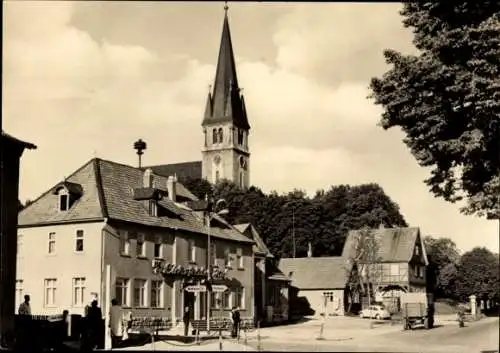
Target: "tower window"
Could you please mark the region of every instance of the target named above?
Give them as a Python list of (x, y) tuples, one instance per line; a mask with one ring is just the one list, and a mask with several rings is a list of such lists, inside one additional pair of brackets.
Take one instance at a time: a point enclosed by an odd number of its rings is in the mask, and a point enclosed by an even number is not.
[(243, 130), (239, 129), (238, 130), (238, 143), (239, 145), (243, 145), (244, 134)]
[(244, 183), (243, 172), (240, 172), (239, 178), (240, 176), (240, 187), (242, 188), (244, 187)]
[(220, 175), (219, 171), (216, 171), (215, 176), (215, 182), (218, 183), (219, 181)]
[(221, 128), (219, 128), (218, 133), (218, 142), (221, 143), (223, 142), (223, 129)]
[(212, 140), (213, 144), (217, 144), (218, 136), (217, 129), (214, 128), (212, 131)]

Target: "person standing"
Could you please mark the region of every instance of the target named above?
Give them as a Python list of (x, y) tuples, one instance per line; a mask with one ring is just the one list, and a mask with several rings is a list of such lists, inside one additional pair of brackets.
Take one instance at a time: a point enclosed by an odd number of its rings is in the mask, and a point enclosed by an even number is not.
[(29, 295), (25, 295), (24, 298), (24, 302), (20, 304), (18, 311), (18, 314), (21, 315), (31, 315), (30, 299), (30, 297)]
[(240, 322), (241, 320), (240, 313), (237, 307), (233, 307), (231, 312), (232, 330), (232, 335), (231, 333), (232, 338), (236, 338), (239, 337), (239, 332)]
[(19, 320), (18, 322), (19, 326), (17, 330), (18, 332), (18, 345), (20, 349), (27, 349), (33, 340), (32, 333), (31, 311), (30, 302), (30, 296), (25, 294), (24, 298), (24, 302), (20, 304), (19, 309), (18, 307)]
[(118, 305), (118, 301), (116, 299), (112, 299), (111, 303), (109, 325), (110, 333), (111, 331), (112, 348), (115, 348), (118, 344), (118, 343), (123, 337), (123, 316), (122, 309), (120, 305)]
[(102, 321), (102, 312), (98, 305), (97, 299), (95, 296), (90, 306), (85, 309), (86, 313), (85, 326), (86, 326), (84, 343), (85, 349), (93, 350), (99, 345), (99, 341), (101, 337), (100, 333), (101, 329)]
[(189, 332), (190, 316), (190, 310), (189, 306), (186, 306), (184, 309), (183, 317), (184, 329), (184, 336), (186, 336), (187, 337)]

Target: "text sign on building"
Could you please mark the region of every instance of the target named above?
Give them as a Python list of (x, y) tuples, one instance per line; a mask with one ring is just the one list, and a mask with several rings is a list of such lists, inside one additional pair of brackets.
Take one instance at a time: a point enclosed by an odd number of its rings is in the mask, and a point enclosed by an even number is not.
[(206, 286), (202, 285), (189, 285), (191, 286), (188, 286), (184, 289), (188, 292), (206, 292)]
[(215, 292), (223, 292), (227, 290), (229, 288), (225, 285), (212, 285), (212, 291)]

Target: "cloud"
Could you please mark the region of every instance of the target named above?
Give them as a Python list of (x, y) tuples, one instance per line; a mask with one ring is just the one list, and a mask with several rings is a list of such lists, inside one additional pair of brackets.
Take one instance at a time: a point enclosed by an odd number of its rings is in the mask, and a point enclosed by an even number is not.
[(366, 85), (370, 77), (381, 74), (387, 69), (382, 54), (384, 49), (391, 48), (409, 53), (415, 51), (411, 43), (411, 32), (402, 28), (401, 22), (402, 18), (397, 14), (402, 5), (396, 3), (376, 4), (331, 3), (314, 6), (303, 4), (295, 6), (293, 10), (281, 18), (278, 25), (278, 30), (273, 37), (278, 49), (277, 63), (284, 68), (291, 71), (301, 73), (318, 81), (335, 86), (347, 81), (353, 81)]
[[(143, 158), (145, 164), (169, 163), (199, 159), (203, 138), (201, 124), (209, 84), (213, 82), (219, 34), (199, 12), (196, 23), (203, 29), (184, 41), (172, 39), (159, 24), (163, 10), (175, 6), (176, 34), (192, 27), (192, 21), (181, 20), (183, 5), (150, 4), (141, 8), (141, 17), (132, 9), (140, 5), (128, 3), (109, 22), (109, 5), (100, 2), (84, 5), (65, 2), (7, 2), (4, 7), (4, 126), (8, 132), (38, 144), (39, 150), (24, 152), (21, 173), (21, 199), (34, 198), (94, 156), (134, 165), (138, 161), (131, 144), (140, 137), (147, 142), (148, 148)], [(402, 48), (411, 46), (406, 35), (400, 33), (400, 22), (395, 5), (313, 4), (272, 9), (275, 25), (271, 26), (269, 14), (265, 26), (253, 26), (245, 32), (239, 21), (231, 21), (234, 42), (237, 49), (239, 80), (243, 87), (252, 130), (250, 143), (252, 181), (265, 190), (287, 191), (297, 187), (313, 193), (318, 189), (341, 183), (378, 182), (399, 205), (409, 221), (434, 234), (457, 237), (463, 246), (470, 246), (469, 234), (492, 232), (492, 223), (458, 216), (457, 207), (436, 201), (422, 184), (426, 171), (420, 168), (401, 141), (402, 135), (398, 130), (384, 131), (376, 126), (381, 112), (366, 99), (368, 79), (383, 69), (381, 49), (392, 45)], [(213, 57), (210, 61), (192, 51), (179, 49), (206, 45), (204, 35), (216, 37), (207, 57)], [(267, 43), (274, 41), (274, 50), (263, 50), (266, 60), (259, 60), (260, 48), (255, 45), (255, 38), (265, 37)], [(235, 6), (230, 16), (245, 18), (245, 12)], [(436, 220), (436, 213), (450, 218), (451, 222)], [(250, 11), (256, 22), (263, 11)], [(448, 228), (448, 222), (457, 226), (451, 232)], [(75, 7), (80, 20), (75, 26)]]

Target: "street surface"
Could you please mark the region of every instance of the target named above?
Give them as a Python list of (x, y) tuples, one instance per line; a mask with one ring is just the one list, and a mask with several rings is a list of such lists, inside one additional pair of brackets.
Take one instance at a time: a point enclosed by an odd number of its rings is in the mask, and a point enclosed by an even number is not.
[[(476, 353), (485, 352), (489, 353), (498, 352), (499, 340), (499, 318), (487, 318), (474, 322), (467, 322), (465, 328), (459, 328), (454, 315), (446, 317), (436, 317), (436, 327), (430, 330), (418, 329), (407, 331), (402, 331), (402, 324), (391, 325), (390, 321), (386, 322), (348, 317), (336, 317), (327, 319), (324, 323), (323, 340), (317, 340), (320, 333), (321, 320), (311, 320), (296, 324), (264, 328), (247, 333), (242, 332), (240, 342), (227, 338), (223, 339), (222, 351), (276, 351), (351, 352), (402, 352), (437, 353)], [(219, 351), (219, 339), (214, 339), (196, 344), (185, 344), (175, 341), (159, 340), (153, 344), (149, 343), (139, 346), (124, 348), (119, 350), (166, 350), (199, 351)]]
[[(427, 353), (442, 352), (490, 352), (498, 351), (499, 343), (499, 318), (486, 318), (476, 322), (467, 323), (465, 328), (459, 328), (455, 321), (437, 322), (437, 327), (430, 330), (418, 329), (410, 331), (403, 331), (401, 326), (388, 324), (371, 328), (356, 328), (363, 320), (354, 321), (347, 323), (341, 328), (334, 324), (329, 323), (325, 324), (324, 336), (325, 340), (315, 340), (319, 333), (318, 326), (307, 323), (293, 326), (285, 326), (261, 330), (261, 348), (265, 351), (284, 351), (351, 352), (423, 352)], [(247, 341), (250, 346), (257, 348), (258, 344), (253, 336)], [(357, 320), (352, 318), (335, 318), (330, 321), (339, 319), (337, 324), (342, 321)], [(347, 328), (348, 324), (356, 324), (351, 328)], [(283, 331), (283, 334), (279, 335), (277, 331)], [(269, 335), (271, 329), (275, 330)]]

